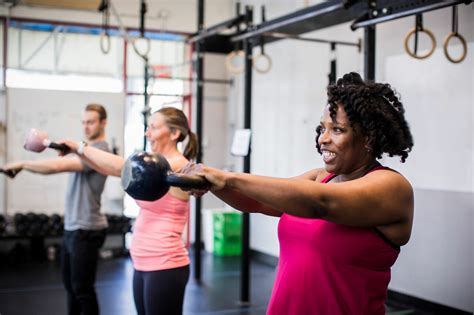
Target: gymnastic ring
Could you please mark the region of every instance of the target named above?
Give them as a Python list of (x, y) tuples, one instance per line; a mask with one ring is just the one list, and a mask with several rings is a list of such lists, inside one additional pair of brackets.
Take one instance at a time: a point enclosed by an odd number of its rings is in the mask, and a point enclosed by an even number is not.
[[(454, 63), (458, 63), (462, 62), (465, 58), (467, 54), (467, 44), (465, 38), (461, 35), (455, 32), (451, 32), (445, 37), (444, 41), (444, 45), (443, 46), (445, 55), (450, 62)], [(463, 47), (463, 52), (460, 58), (456, 59), (452, 58), (449, 54), (448, 48), (449, 42), (453, 37), (457, 37), (461, 42)]]
[[(110, 50), (111, 45), (110, 35), (104, 30), (102, 30), (100, 34), (100, 47), (103, 54), (108, 54)], [(104, 38), (105, 40), (105, 45), (104, 42)]]
[[(265, 73), (269, 72), (272, 67), (272, 61), (270, 57), (266, 54), (259, 54), (252, 57), (254, 58), (252, 60), (253, 64), (253, 68), (259, 73), (265, 74)], [(267, 66), (262, 68), (259, 68), (257, 65), (257, 61), (262, 58), (265, 60), (266, 60)]]
[[(131, 39), (132, 46), (134, 50), (137, 54), (143, 58), (146, 58), (148, 55), (151, 49), (151, 42), (149, 38), (145, 37), (139, 37)], [(139, 50), (136, 46), (136, 41), (140, 39), (145, 39), (147, 46), (146, 44), (146, 48), (144, 52), (139, 51)]]
[(239, 57), (243, 59), (245, 58), (245, 54), (244, 51), (240, 50), (236, 51), (233, 51), (226, 55), (226, 66), (229, 72), (230, 72), (237, 75), (237, 74), (241, 74), (244, 70), (244, 66), (240, 67), (236, 67), (233, 63), (234, 58)]
[(418, 59), (423, 59), (427, 58), (432, 55), (436, 48), (436, 40), (432, 32), (426, 29), (420, 30), (417, 32), (421, 32), (426, 33), (431, 40), (432, 44), (432, 47), (430, 51), (423, 55), (417, 55), (409, 49), (409, 40), (411, 36), (412, 35), (416, 32), (416, 28), (412, 28), (405, 36), (404, 43), (405, 51), (412, 57)]

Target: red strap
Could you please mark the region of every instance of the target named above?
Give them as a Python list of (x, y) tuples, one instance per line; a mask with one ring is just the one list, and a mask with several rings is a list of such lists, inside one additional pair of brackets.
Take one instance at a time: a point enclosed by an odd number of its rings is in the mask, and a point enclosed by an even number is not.
[[(365, 175), (366, 175), (374, 171), (382, 169), (388, 169), (390, 168), (380, 165), (378, 166), (377, 166), (368, 171)], [(336, 176), (335, 174), (331, 173), (325, 177), (321, 182), (322, 183), (326, 183), (334, 177)]]
[(325, 177), (321, 182), (322, 183), (326, 183), (336, 175), (332, 173), (331, 173)]

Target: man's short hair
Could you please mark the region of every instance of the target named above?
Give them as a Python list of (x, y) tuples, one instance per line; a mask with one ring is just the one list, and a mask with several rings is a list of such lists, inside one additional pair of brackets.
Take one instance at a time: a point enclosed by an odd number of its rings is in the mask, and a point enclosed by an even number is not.
[(93, 111), (98, 112), (100, 121), (107, 119), (107, 113), (104, 107), (104, 106), (101, 105), (96, 103), (91, 103), (86, 106), (85, 111)]

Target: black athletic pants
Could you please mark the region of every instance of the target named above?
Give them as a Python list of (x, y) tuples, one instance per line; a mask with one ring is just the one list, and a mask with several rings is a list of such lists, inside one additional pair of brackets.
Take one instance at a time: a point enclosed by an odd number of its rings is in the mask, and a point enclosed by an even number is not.
[(67, 293), (67, 299), (68, 315), (96, 315), (100, 313), (95, 290), (95, 281), (98, 257), (98, 251), (105, 241), (106, 234), (106, 230), (98, 230), (96, 231), (79, 229), (74, 231), (65, 231), (61, 253), (61, 265), (63, 280)]
[(189, 265), (171, 269), (145, 272), (135, 270), (133, 278), (133, 290), (135, 303), (138, 315), (181, 315), (182, 313), (185, 289), (189, 276)]

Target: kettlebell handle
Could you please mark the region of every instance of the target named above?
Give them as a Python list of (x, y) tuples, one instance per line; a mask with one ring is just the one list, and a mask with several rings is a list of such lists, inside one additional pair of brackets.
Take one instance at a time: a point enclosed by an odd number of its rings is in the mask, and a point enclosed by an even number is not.
[(210, 187), (210, 184), (204, 177), (196, 175), (191, 175), (169, 172), (166, 178), (166, 182), (171, 186), (183, 188), (190, 188), (205, 189)]
[(61, 152), (66, 153), (71, 150), (70, 149), (66, 144), (59, 144), (54, 142), (50, 142), (52, 143), (49, 143), (48, 147), (53, 149), (63, 151)]

